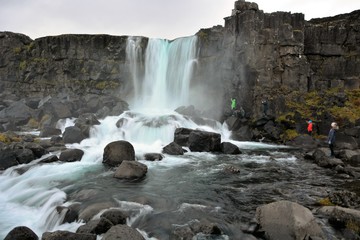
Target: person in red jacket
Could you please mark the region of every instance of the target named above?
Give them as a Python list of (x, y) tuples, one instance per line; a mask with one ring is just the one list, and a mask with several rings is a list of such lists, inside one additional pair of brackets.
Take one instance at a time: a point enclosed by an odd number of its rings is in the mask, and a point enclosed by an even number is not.
[(309, 135), (312, 136), (313, 129), (313, 125), (312, 120), (307, 121), (308, 124), (307, 129)]

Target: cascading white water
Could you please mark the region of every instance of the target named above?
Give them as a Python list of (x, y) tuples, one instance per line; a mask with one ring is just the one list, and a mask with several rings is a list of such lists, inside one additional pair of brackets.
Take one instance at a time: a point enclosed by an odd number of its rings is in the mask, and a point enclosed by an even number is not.
[(141, 38), (129, 38), (128, 42), (127, 53), (128, 60), (131, 64), (131, 68), (134, 86), (134, 98), (131, 105), (135, 109), (152, 109), (151, 112), (155, 109), (168, 110), (173, 110), (178, 107), (189, 103), (188, 95), (190, 83), (196, 61), (196, 44), (197, 40), (196, 36), (192, 36), (171, 41), (160, 39), (149, 39), (145, 53), (144, 74), (139, 71), (142, 67), (143, 63), (141, 56)]
[[(20, 166), (9, 169), (0, 175), (0, 238), (4, 237), (13, 228), (17, 226), (28, 226), (40, 236), (43, 232), (61, 229), (76, 231), (77, 227), (84, 223), (61, 224), (63, 216), (56, 213), (56, 206), (66, 205), (66, 188), (84, 177), (86, 173), (98, 170), (101, 166), (103, 150), (108, 143), (118, 140), (126, 140), (132, 143), (137, 155), (141, 157), (144, 152), (160, 152), (164, 146), (172, 141), (175, 129), (179, 127), (195, 128), (224, 133), (229, 133), (220, 123), (214, 128), (207, 126), (199, 126), (189, 119), (175, 112), (174, 108), (189, 104), (188, 94), (194, 66), (196, 62), (196, 36), (169, 41), (158, 39), (149, 39), (144, 60), (142, 56), (141, 37), (130, 37), (127, 42), (127, 56), (133, 80), (134, 98), (130, 103), (132, 110), (115, 117), (110, 117), (100, 120), (101, 124), (91, 129), (90, 138), (84, 140), (79, 144), (70, 145), (67, 147), (83, 149), (84, 153), (81, 162), (67, 163), (35, 164), (40, 160), (33, 162), (31, 167), (23, 174), (18, 174), (17, 170)], [(64, 127), (74, 123), (70, 121), (61, 121), (58, 127), (64, 131)], [(121, 126), (117, 127), (119, 120)]]

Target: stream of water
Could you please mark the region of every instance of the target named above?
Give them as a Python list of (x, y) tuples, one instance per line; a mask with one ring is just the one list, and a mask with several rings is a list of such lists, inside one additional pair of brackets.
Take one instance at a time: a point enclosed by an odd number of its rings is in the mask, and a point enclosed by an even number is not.
[[(97, 203), (109, 203), (112, 207), (127, 211), (130, 216), (128, 224), (138, 229), (146, 239), (168, 239), (174, 229), (200, 221), (214, 222), (224, 233), (215, 239), (239, 239), (245, 235), (242, 231), (253, 218), (257, 206), (278, 200), (285, 199), (295, 201), (301, 204), (310, 204), (325, 195), (327, 190), (337, 184), (328, 171), (297, 158), (293, 151), (284, 146), (247, 142), (232, 141), (227, 126), (219, 123), (214, 126), (198, 125), (190, 119), (175, 112), (174, 108), (190, 104), (187, 94), (196, 58), (196, 37), (188, 37), (171, 42), (150, 38), (147, 49), (140, 49), (138, 38), (129, 38), (127, 51), (128, 59), (132, 67), (134, 90), (134, 99), (130, 100), (131, 109), (118, 116), (109, 117), (100, 120), (101, 124), (93, 127), (89, 138), (78, 144), (67, 145), (68, 148), (77, 148), (85, 151), (81, 162), (63, 163), (37, 164), (41, 158), (29, 164), (10, 168), (0, 174), (0, 239), (4, 238), (9, 231), (17, 226), (29, 226), (38, 236), (47, 231), (63, 230), (74, 231), (85, 222), (61, 224), (63, 217), (56, 212), (56, 206), (68, 206), (79, 201), (84, 207)], [(244, 153), (239, 155), (226, 155), (188, 152), (182, 156), (174, 156), (166, 155), (162, 161), (150, 162), (144, 160), (143, 154), (151, 152), (160, 152), (164, 146), (173, 141), (174, 130), (179, 127), (196, 128), (220, 133), (223, 141), (229, 141), (237, 145)], [(127, 140), (134, 146), (137, 160), (149, 166), (146, 178), (140, 181), (123, 181), (112, 177), (114, 170), (106, 167), (102, 164), (103, 150), (107, 144), (120, 139)], [(73, 119), (59, 122), (59, 127), (63, 129), (73, 124)], [(229, 166), (241, 169), (239, 174), (231, 174), (224, 170)], [(139, 59), (142, 51), (147, 52), (144, 60)], [(120, 119), (123, 125), (120, 129), (115, 125)], [(214, 239), (199, 235), (197, 239)]]

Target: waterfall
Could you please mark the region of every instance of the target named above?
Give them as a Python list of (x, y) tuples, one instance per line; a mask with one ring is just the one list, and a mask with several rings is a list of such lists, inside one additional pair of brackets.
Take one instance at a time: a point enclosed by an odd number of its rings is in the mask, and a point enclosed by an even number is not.
[[(190, 83), (196, 61), (196, 48), (197, 36), (191, 36), (170, 41), (162, 39), (149, 39), (145, 53), (144, 63), (142, 59), (141, 37), (129, 37), (127, 44), (127, 59), (130, 64), (130, 70), (132, 74), (134, 91), (134, 98), (131, 104), (134, 109), (151, 109), (152, 113), (154, 109), (159, 110), (173, 110), (180, 106), (189, 104), (189, 91)], [(142, 74), (140, 71), (144, 69)]]

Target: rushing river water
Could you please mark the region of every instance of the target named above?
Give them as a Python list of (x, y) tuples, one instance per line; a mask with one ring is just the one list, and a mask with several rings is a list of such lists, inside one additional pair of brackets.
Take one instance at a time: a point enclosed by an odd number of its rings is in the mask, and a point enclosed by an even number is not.
[[(113, 116), (100, 120), (101, 124), (91, 130), (90, 138), (84, 140), (79, 144), (66, 145), (70, 148), (77, 148), (85, 151), (81, 162), (63, 163), (37, 164), (41, 159), (36, 160), (29, 164), (10, 168), (0, 174), (0, 240), (15, 226), (28, 226), (39, 236), (46, 231), (64, 230), (75, 231), (83, 222), (61, 224), (63, 217), (56, 212), (56, 207), (80, 203), (83, 208), (96, 203), (108, 204), (108, 208), (117, 208), (129, 212), (128, 224), (136, 228), (148, 239), (168, 239), (172, 232), (178, 227), (190, 225), (198, 221), (215, 223), (224, 233), (215, 239), (240, 239), (246, 235), (243, 231), (252, 220), (257, 206), (278, 200), (286, 199), (310, 206), (337, 185), (336, 179), (332, 178), (331, 172), (296, 157), (297, 150), (292, 150), (286, 147), (252, 142), (237, 142), (232, 140), (226, 126), (219, 123), (209, 126), (200, 126), (189, 119), (173, 111), (176, 107), (188, 104), (187, 94), (193, 67), (196, 62), (196, 37), (191, 37), (171, 42), (160, 40), (149, 40), (145, 63), (139, 57), (144, 49), (139, 49), (139, 42), (137, 38), (129, 38), (128, 59), (132, 67), (134, 91), (134, 98), (130, 103), (132, 109), (119, 116)], [(161, 152), (162, 148), (173, 140), (174, 130), (179, 127), (196, 128), (220, 133), (223, 141), (229, 141), (237, 145), (244, 152), (239, 155), (188, 152), (182, 156), (166, 155), (162, 161), (150, 162), (144, 160), (143, 154), (151, 152)], [(108, 143), (121, 139), (127, 140), (134, 146), (137, 160), (148, 166), (148, 173), (144, 179), (136, 181), (126, 181), (113, 178), (114, 170), (106, 167), (102, 164), (103, 150)], [(73, 120), (59, 122), (59, 129), (73, 124)], [(229, 173), (226, 169), (231, 166), (240, 169), (240, 173)], [(118, 128), (115, 124), (121, 119), (122, 126)], [(199, 235), (197, 239), (212, 239)], [(172, 79), (171, 85), (167, 80)]]

